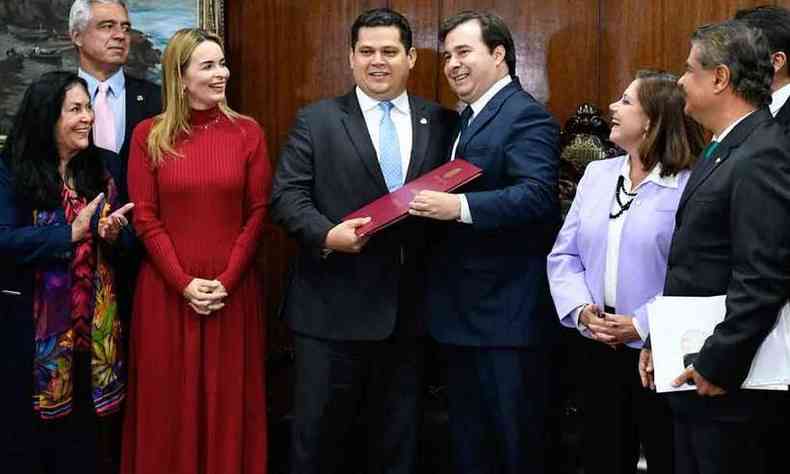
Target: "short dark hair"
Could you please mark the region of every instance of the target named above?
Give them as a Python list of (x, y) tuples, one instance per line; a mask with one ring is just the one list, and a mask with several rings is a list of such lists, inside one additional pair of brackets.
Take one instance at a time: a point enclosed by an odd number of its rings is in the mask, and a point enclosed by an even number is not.
[(639, 70), (634, 78), (639, 81), (636, 95), (640, 106), (649, 120), (649, 126), (645, 138), (639, 148), (639, 155), (644, 169), (650, 170), (658, 163), (662, 163), (661, 176), (674, 175), (680, 171), (691, 167), (704, 146), (704, 129), (695, 121), (684, 113), (685, 95), (678, 84), (678, 77), (667, 72), (655, 70)]
[(393, 10), (386, 8), (378, 8), (369, 10), (359, 15), (353, 24), (351, 30), (351, 50), (355, 48), (359, 35), (359, 30), (364, 27), (380, 27), (393, 26), (397, 27), (400, 33), (400, 40), (407, 52), (412, 48), (412, 31), (408, 20), (401, 14)]
[[(12, 174), (15, 189), (22, 199), (18, 202), (27, 202), (35, 209), (52, 209), (60, 206), (63, 181), (58, 171), (59, 159), (55, 134), (67, 91), (74, 87), (81, 87), (88, 93), (87, 83), (74, 72), (55, 71), (44, 74), (29, 86), (21, 102), (7, 141), (6, 159)], [(91, 199), (105, 189), (107, 177), (103, 162), (95, 147), (92, 143), (86, 150), (82, 150), (69, 161), (68, 168), (78, 195)]]
[(764, 34), (758, 29), (753, 28), (742, 22), (730, 20), (720, 23), (701, 26), (692, 34), (691, 43), (699, 48), (699, 61), (704, 69), (711, 69), (721, 65), (726, 66), (730, 73), (730, 78), (735, 94), (752, 105), (758, 108), (771, 103), (771, 86), (774, 74), (768, 42)]
[(509, 69), (509, 73), (512, 77), (516, 77), (516, 60), (515, 47), (510, 30), (502, 18), (492, 12), (468, 10), (449, 17), (442, 21), (439, 32), (439, 42), (444, 43), (446, 36), (457, 27), (466, 22), (475, 20), (479, 23), (481, 30), (482, 40), (491, 53), (498, 46), (503, 46), (505, 50), (505, 61)]
[(735, 19), (744, 22), (749, 26), (761, 30), (767, 39), (772, 54), (778, 52), (783, 52), (790, 56), (790, 10), (778, 6), (764, 5), (753, 8), (738, 10), (735, 15)]

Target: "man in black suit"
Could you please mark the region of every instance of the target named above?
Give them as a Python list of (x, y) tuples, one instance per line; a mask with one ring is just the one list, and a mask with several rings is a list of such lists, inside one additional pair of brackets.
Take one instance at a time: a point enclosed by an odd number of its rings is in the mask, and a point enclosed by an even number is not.
[(763, 435), (781, 396), (772, 391), (740, 389), (756, 351), (775, 323), (780, 309), (790, 296), (790, 146), (782, 128), (773, 119), (767, 107), (773, 71), (768, 44), (762, 32), (735, 21), (699, 27), (693, 35), (685, 73), (678, 82), (687, 95), (686, 112), (715, 135), (696, 165), (681, 198), (676, 217), (676, 228), (670, 251), (664, 294), (670, 296), (701, 296), (726, 295), (726, 316), (706, 341), (695, 362), (676, 378), (675, 385), (693, 381), (697, 391), (672, 393), (670, 398), (675, 423), (676, 473), (681, 474), (766, 473)]
[(550, 361), (549, 352), (559, 327), (549, 293), (545, 262), (559, 224), (558, 185), (558, 127), (545, 108), (520, 86), (516, 73), (516, 50), (505, 21), (492, 13), (469, 11), (444, 19), (439, 34), (444, 46), (444, 72), (451, 87), (467, 106), (461, 117), (461, 130), (456, 134), (451, 156), (465, 159), (483, 169), (483, 176), (455, 194), (424, 191), (414, 198), (411, 213), (444, 221), (445, 238), (432, 248), (426, 306), (430, 333), (442, 346), (448, 365), (449, 417), (455, 473), (543, 473), (548, 469), (544, 458), (549, 389)]
[[(343, 217), (446, 161), (446, 151), (457, 114), (406, 93), (408, 75), (417, 60), (410, 27), (403, 15), (387, 9), (375, 9), (361, 14), (352, 26), (349, 59), (356, 87), (346, 95), (313, 103), (300, 111), (281, 154), (273, 186), (272, 215), (298, 243), (301, 250), (292, 268), (282, 313), (294, 334), (296, 354), (293, 434), (291, 440), (291, 470), (294, 474), (335, 473), (345, 456), (367, 457), (366, 473), (408, 473), (414, 470), (424, 329), (416, 310), (423, 284), (421, 267), (426, 235), (424, 223), (412, 217), (366, 238), (359, 238), (354, 231), (369, 220), (364, 218), (343, 221)], [(367, 449), (351, 453), (347, 441), (358, 415), (365, 416)]]
[(761, 29), (769, 44), (774, 72), (774, 77), (771, 85), (772, 99), (770, 106), (770, 111), (775, 118), (786, 130), (790, 129), (790, 106), (787, 101), (790, 96), (790, 65), (787, 60), (790, 55), (790, 10), (780, 6), (772, 6), (767, 5), (754, 8), (741, 10), (736, 13), (735, 18), (754, 28)]
[[(772, 98), (770, 110), (776, 121), (780, 123), (785, 129), (786, 133), (790, 132), (790, 69), (787, 58), (790, 54), (790, 10), (784, 7), (767, 5), (749, 9), (741, 10), (736, 13), (735, 18), (754, 28), (760, 29), (767, 39), (771, 52), (771, 56), (774, 72), (774, 77), (771, 84)], [(780, 472), (787, 468), (787, 460), (784, 448), (787, 441), (788, 426), (790, 428), (790, 390), (785, 395), (785, 401), (776, 413), (771, 428), (768, 432), (765, 442), (766, 446), (770, 446), (768, 453), (768, 472)]]

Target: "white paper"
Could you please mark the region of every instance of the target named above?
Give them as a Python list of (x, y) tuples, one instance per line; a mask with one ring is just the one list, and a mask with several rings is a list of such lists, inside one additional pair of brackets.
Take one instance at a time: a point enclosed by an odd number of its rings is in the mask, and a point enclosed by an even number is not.
[[(711, 297), (657, 297), (648, 307), (648, 313), (656, 389), (657, 392), (693, 390), (697, 387), (686, 384), (676, 388), (671, 385), (672, 381), (684, 371), (683, 354), (699, 352), (707, 338), (713, 333), (715, 326), (723, 320), (726, 312), (725, 295)], [(787, 390), (787, 386), (790, 381), (790, 304), (783, 306), (774, 328), (758, 349), (742, 388), (770, 390)]]

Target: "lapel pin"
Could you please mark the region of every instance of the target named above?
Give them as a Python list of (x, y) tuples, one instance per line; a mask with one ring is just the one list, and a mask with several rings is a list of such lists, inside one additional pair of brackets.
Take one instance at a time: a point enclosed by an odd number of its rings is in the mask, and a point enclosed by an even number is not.
[(136, 99), (138, 102), (142, 102), (144, 99), (142, 95), (137, 95)]
[(719, 157), (718, 156), (715, 160), (714, 164), (717, 164), (721, 162), (721, 158)]
[(424, 125), (428, 123), (428, 120), (424, 117), (420, 119), (420, 123)]

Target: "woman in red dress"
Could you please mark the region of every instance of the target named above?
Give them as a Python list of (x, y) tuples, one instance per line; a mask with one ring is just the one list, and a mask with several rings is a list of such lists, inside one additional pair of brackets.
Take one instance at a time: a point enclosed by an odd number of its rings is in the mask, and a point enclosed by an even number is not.
[(225, 86), (229, 75), (219, 37), (201, 29), (179, 30), (169, 41), (162, 60), (164, 113), (138, 124), (133, 134), (128, 174), (129, 195), (135, 204), (133, 223), (147, 251), (138, 279), (132, 320), (128, 401), (124, 432), (122, 472), (126, 474), (262, 474), (266, 472), (266, 425), (264, 379), (264, 318), (253, 263), (270, 195), (271, 172), (262, 131), (256, 122), (231, 110), (225, 103)]

